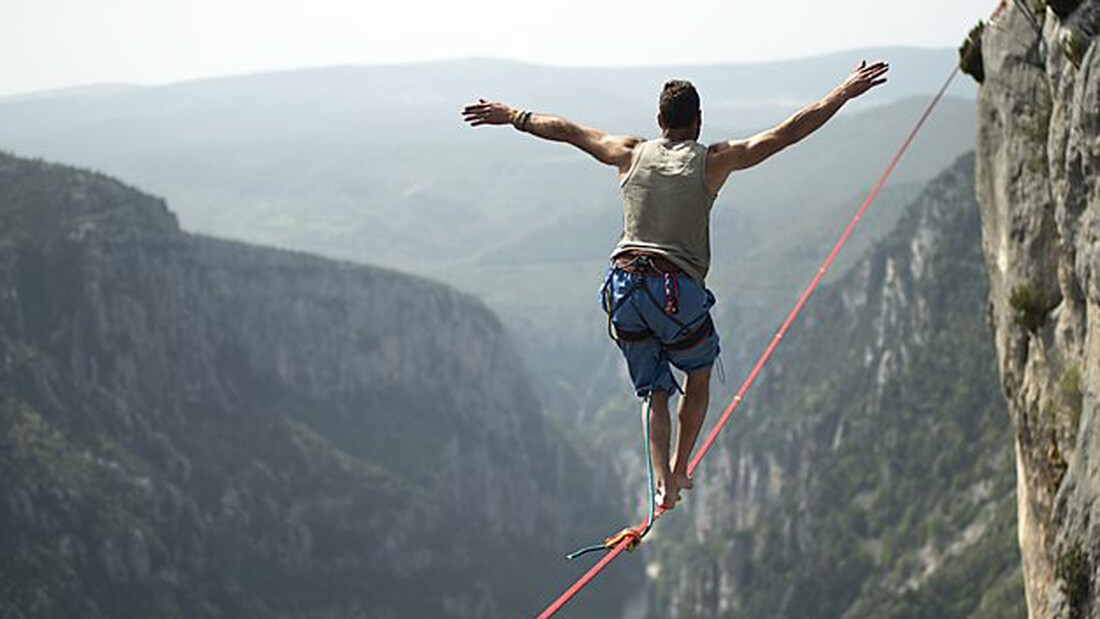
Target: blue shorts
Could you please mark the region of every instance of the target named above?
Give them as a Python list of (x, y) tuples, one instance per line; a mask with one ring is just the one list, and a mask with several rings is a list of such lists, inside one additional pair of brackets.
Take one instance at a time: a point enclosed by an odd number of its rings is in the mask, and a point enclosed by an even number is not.
[(619, 336), (616, 341), (625, 357), (636, 394), (641, 397), (653, 391), (678, 391), (679, 387), (672, 374), (670, 365), (686, 372), (712, 366), (720, 351), (718, 334), (713, 328), (695, 344), (686, 348), (676, 348), (676, 343), (695, 332), (707, 319), (716, 299), (712, 293), (686, 274), (668, 275), (643, 275), (614, 268), (609, 271), (601, 293), (601, 302), (605, 312), (612, 312), (611, 321), (615, 330), (621, 333), (652, 333), (638, 340)]

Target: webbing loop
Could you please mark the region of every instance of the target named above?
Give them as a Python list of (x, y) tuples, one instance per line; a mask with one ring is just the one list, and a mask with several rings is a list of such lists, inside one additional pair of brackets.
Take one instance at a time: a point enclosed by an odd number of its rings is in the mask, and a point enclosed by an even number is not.
[(615, 547), (625, 540), (627, 543), (626, 551), (632, 551), (642, 542), (642, 536), (637, 530), (631, 527), (626, 527), (616, 534), (606, 539), (603, 546), (607, 549), (611, 549)]

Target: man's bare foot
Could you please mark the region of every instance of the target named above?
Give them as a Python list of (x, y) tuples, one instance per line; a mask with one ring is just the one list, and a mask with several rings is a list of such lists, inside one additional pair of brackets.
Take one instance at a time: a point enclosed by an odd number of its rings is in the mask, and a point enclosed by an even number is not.
[(690, 490), (694, 488), (693, 480), (685, 473), (673, 473), (673, 479), (676, 485), (679, 490)]
[(679, 489), (675, 481), (671, 480), (664, 482), (658, 481), (656, 485), (655, 502), (660, 508), (667, 510), (673, 509), (675, 505), (680, 499)]

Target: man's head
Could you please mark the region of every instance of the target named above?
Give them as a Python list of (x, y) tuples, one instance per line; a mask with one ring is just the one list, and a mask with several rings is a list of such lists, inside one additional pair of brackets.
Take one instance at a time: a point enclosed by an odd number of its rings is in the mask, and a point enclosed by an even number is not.
[(664, 85), (660, 96), (658, 122), (662, 130), (674, 130), (695, 128), (697, 137), (701, 119), (700, 100), (695, 88), (688, 80), (669, 80)]

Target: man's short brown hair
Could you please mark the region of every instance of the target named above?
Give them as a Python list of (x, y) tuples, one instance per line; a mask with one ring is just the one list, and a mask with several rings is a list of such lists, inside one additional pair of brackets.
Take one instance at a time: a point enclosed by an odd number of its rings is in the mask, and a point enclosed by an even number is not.
[(659, 111), (661, 119), (665, 127), (671, 129), (678, 129), (690, 126), (700, 116), (700, 102), (698, 94), (695, 88), (688, 80), (668, 80), (664, 85), (659, 99)]

